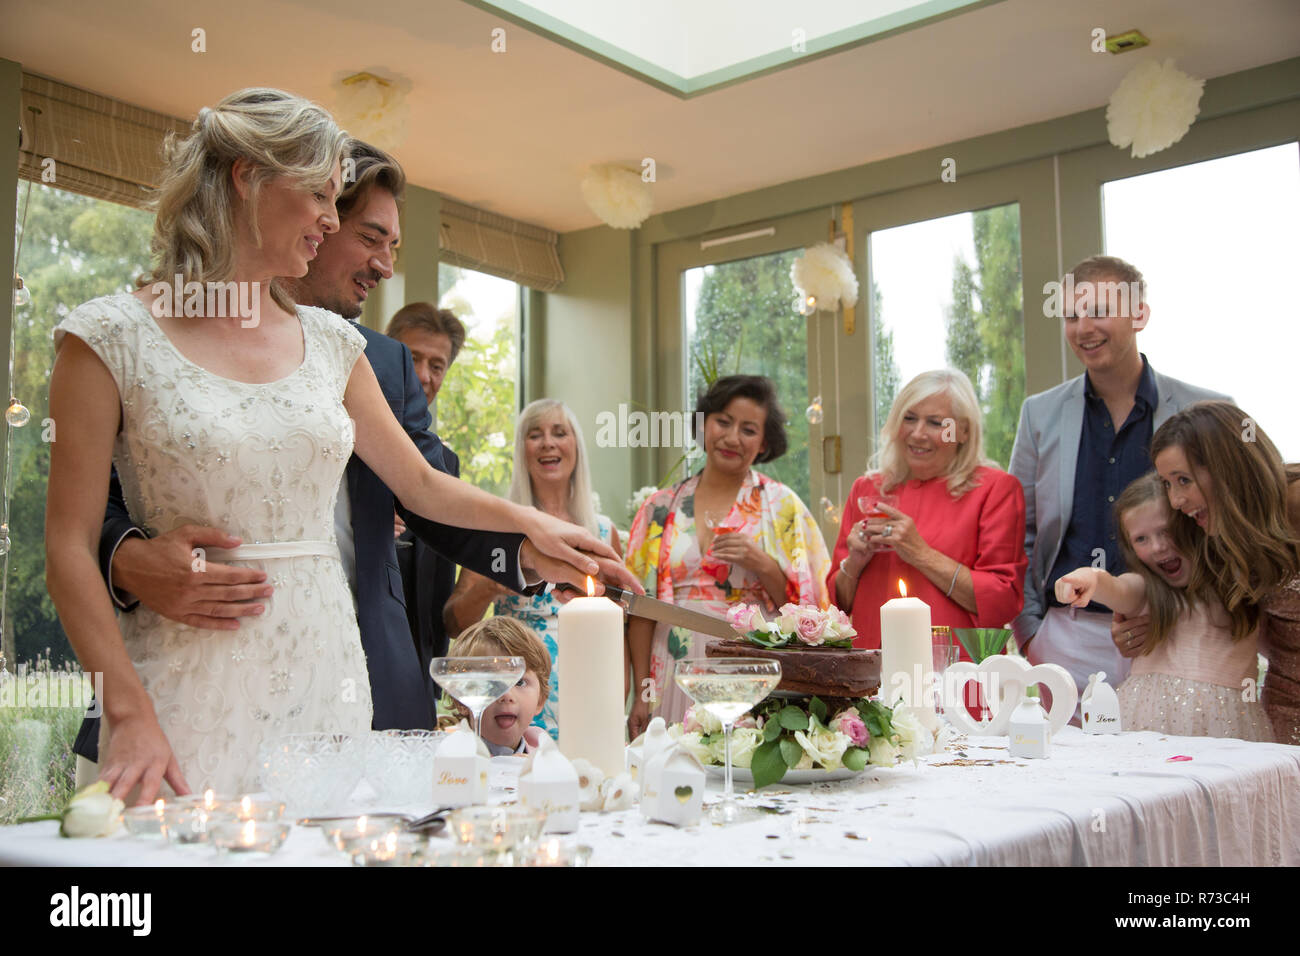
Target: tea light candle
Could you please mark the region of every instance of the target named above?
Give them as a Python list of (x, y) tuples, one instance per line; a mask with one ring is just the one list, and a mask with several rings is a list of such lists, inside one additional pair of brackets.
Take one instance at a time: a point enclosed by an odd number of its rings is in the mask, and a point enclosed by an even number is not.
[(278, 822), (282, 817), (285, 807), (284, 802), (272, 800), (255, 798), (249, 795), (245, 795), (237, 802), (229, 802), (220, 806), (219, 811), (229, 815), (235, 819), (241, 821), (253, 820), (265, 822)]
[(584, 758), (611, 777), (624, 769), (624, 733), (623, 614), (621, 608), (607, 598), (594, 596), (594, 582), (588, 577), (588, 597), (572, 599), (558, 611), (559, 749), (569, 759)]
[(208, 825), (213, 815), (201, 805), (166, 805), (163, 810), (162, 829), (169, 843), (179, 846), (206, 843), (208, 839)]
[(930, 607), (919, 599), (907, 596), (905, 582), (900, 579), (898, 583), (901, 596), (887, 602), (880, 607), (881, 629), (881, 699), (891, 708), (901, 698), (904, 705), (920, 708), (923, 703), (923, 692), (933, 668)]
[(349, 853), (352, 845), (361, 841), (385, 838), (390, 833), (402, 832), (405, 828), (406, 820), (398, 815), (365, 815), (355, 818), (344, 818), (322, 826), (322, 831), (327, 841), (337, 849), (345, 854)]
[(277, 851), (286, 839), (291, 827), (284, 823), (259, 821), (250, 819), (242, 821), (227, 821), (215, 824), (211, 828), (210, 841), (216, 848), (219, 854), (257, 854), (268, 855)]
[(158, 799), (152, 806), (127, 808), (123, 813), (123, 822), (126, 830), (131, 836), (143, 839), (162, 839), (164, 835), (163, 828), (163, 813), (166, 802), (162, 799)]
[(349, 853), (353, 864), (359, 866), (402, 866), (422, 863), (419, 857), (426, 843), (425, 838), (418, 834), (392, 831), (381, 837), (374, 837), (356, 842), (350, 846)]
[(592, 851), (591, 847), (566, 845), (553, 838), (534, 847), (532, 853), (524, 856), (519, 865), (531, 867), (584, 867), (588, 865)]

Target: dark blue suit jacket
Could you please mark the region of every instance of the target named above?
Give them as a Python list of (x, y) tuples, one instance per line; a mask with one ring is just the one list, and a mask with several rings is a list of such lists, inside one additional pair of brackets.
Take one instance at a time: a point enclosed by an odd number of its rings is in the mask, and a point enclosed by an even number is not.
[[(344, 480), (350, 503), (356, 560), (358, 621), (370, 679), (374, 709), (373, 729), (433, 729), (436, 713), (407, 621), (402, 579), (398, 568), (393, 531), (394, 507), (411, 530), (425, 543), (452, 561), (518, 591), (518, 552), (524, 536), (469, 530), (430, 521), (399, 505), (391, 492), (368, 466), (355, 456), (348, 463)], [(443, 456), (444, 446), (429, 429), (432, 419), (408, 349), (399, 342), (363, 326), (353, 324), (366, 340), (366, 354), (392, 411), (432, 466), (444, 472), (449, 471)], [(113, 552), (127, 533), (141, 534), (128, 513), (117, 477), (113, 472), (100, 544), (101, 569), (107, 582)], [(72, 749), (91, 760), (98, 760), (98, 719), (86, 718)], [(129, 612), (136, 604), (126, 605), (114, 594), (119, 607)]]

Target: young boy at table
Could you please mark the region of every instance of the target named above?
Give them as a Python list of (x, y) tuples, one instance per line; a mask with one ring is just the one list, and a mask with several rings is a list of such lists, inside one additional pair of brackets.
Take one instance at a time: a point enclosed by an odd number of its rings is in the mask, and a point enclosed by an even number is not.
[[(547, 648), (531, 629), (514, 618), (494, 615), (466, 629), (453, 643), (449, 657), (513, 656), (523, 658), (526, 668), (523, 677), (503, 695), (487, 707), (482, 716), (481, 736), (492, 756), (523, 755), (536, 746), (543, 729), (531, 723), (540, 714), (548, 697), (551, 662)], [(455, 709), (464, 717), (469, 718), (469, 710), (456, 702)]]

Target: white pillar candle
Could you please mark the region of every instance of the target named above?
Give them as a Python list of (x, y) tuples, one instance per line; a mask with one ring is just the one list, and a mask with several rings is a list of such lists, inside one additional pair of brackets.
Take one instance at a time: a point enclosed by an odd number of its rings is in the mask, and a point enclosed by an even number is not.
[(624, 767), (625, 698), (623, 664), (623, 614), (618, 605), (604, 597), (578, 597), (563, 605), (558, 612), (558, 699), (559, 749), (570, 760), (585, 759), (612, 778)]
[[(932, 680), (933, 660), (930, 607), (917, 598), (905, 596), (888, 601), (881, 606), (881, 700), (891, 707), (902, 698), (902, 704), (916, 708), (918, 718), (925, 710), (924, 692)], [(906, 595), (905, 583), (899, 581), (900, 592)]]

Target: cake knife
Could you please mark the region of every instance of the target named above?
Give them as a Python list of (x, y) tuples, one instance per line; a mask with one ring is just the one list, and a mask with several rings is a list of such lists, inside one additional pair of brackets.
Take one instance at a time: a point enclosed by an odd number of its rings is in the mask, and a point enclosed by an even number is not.
[(604, 584), (604, 595), (624, 607), (632, 615), (680, 627), (703, 634), (737, 640), (740, 635), (722, 618), (681, 607), (608, 584)]

